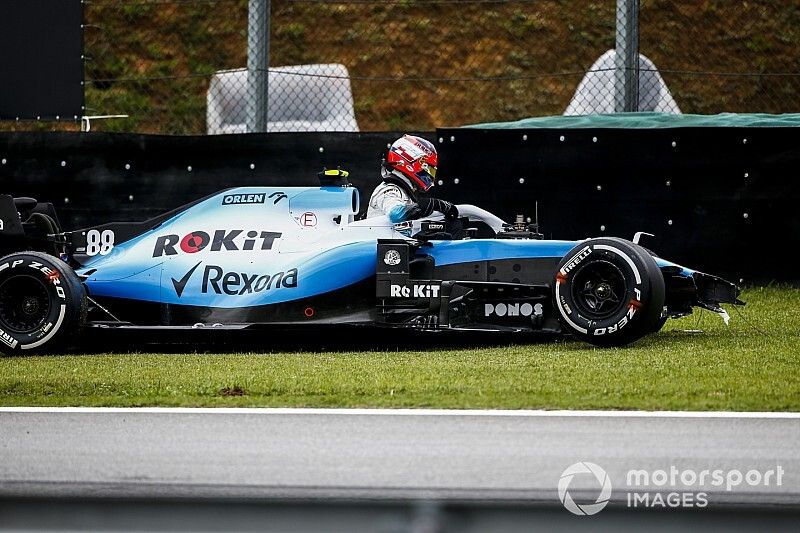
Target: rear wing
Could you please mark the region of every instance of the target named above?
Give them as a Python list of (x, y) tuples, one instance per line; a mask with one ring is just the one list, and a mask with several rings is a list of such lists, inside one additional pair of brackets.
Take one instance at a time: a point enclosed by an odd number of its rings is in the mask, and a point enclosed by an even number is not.
[(24, 197), (15, 198), (7, 194), (1, 194), (0, 199), (0, 254), (4, 255), (15, 251), (30, 250), (42, 251), (58, 257), (64, 250), (64, 244), (59, 222), (53, 204), (45, 202), (39, 202), (32, 198)]
[(0, 239), (15, 238), (24, 236), (24, 231), (22, 225), (22, 221), (16, 207), (12, 196), (6, 194), (0, 196)]

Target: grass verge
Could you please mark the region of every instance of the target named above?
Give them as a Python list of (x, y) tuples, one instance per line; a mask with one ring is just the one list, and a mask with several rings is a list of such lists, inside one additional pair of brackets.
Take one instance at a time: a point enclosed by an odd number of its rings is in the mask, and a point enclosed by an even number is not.
[(743, 297), (749, 305), (733, 315), (728, 328), (716, 314), (704, 312), (670, 322), (662, 332), (623, 349), (597, 349), (571, 339), (544, 343), (420, 350), (244, 353), (206, 354), (114, 353), (0, 358), (0, 405), (106, 406), (282, 406), (595, 409), (800, 411), (800, 288), (748, 288)]

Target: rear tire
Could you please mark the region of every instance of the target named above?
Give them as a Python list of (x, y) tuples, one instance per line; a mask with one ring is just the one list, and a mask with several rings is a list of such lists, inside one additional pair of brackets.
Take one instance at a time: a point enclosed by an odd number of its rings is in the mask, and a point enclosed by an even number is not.
[(0, 354), (27, 354), (49, 352), (67, 348), (79, 335), (86, 321), (87, 305), (87, 296), (81, 281), (71, 267), (59, 259), (43, 253), (30, 251), (8, 255), (0, 259)]
[(621, 346), (635, 341), (645, 335), (660, 329), (665, 296), (665, 286), (663, 276), (654, 259), (644, 248), (624, 239), (614, 238), (600, 238), (586, 241), (573, 248), (558, 265), (553, 294), (555, 307), (558, 311), (562, 327), (577, 338), (598, 346)]

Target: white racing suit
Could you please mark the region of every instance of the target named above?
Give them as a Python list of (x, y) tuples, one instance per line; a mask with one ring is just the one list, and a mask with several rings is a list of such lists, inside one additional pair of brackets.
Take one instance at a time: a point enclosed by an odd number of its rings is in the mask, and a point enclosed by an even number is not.
[(408, 180), (393, 173), (389, 174), (384, 172), (382, 181), (372, 193), (368, 205), (367, 218), (376, 216), (385, 215), (394, 223), (398, 223), (406, 221), (430, 216), (432, 212), (437, 211), (450, 218), (454, 218), (458, 216), (457, 208), (449, 202), (433, 198), (415, 198), (408, 190), (412, 190), (410, 184), (406, 185)]

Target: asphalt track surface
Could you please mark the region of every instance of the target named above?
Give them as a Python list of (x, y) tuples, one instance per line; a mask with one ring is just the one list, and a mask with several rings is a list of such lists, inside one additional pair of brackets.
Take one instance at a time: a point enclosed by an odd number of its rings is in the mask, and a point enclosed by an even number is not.
[[(473, 502), (517, 502), (560, 506), (557, 486), (566, 467), (587, 460), (605, 469), (613, 486), (611, 506), (624, 506), (629, 492), (706, 492), (709, 506), (761, 506), (800, 507), (800, 413), (679, 413), (402, 410), (286, 409), (164, 409), (0, 408), (0, 497), (61, 497), (295, 499), (368, 499), (373, 501), (415, 499)], [(678, 477), (675, 485), (627, 486), (628, 470), (670, 471), (673, 466), (680, 472), (722, 469), (726, 480), (729, 471), (774, 470), (770, 485), (749, 486), (745, 480), (727, 490), (725, 486), (687, 485)], [(568, 489), (575, 501), (594, 502), (601, 483), (589, 473), (573, 477)], [(777, 468), (782, 469), (781, 484), (777, 485)]]

